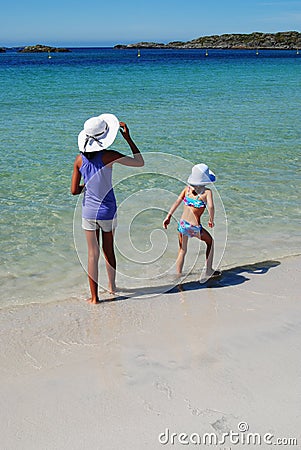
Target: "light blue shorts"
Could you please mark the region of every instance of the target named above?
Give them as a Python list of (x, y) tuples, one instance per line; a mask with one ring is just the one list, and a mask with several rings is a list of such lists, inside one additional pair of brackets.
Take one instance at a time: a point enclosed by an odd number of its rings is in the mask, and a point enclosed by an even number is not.
[(88, 219), (82, 218), (82, 227), (84, 230), (91, 231), (95, 231), (100, 229), (105, 232), (109, 232), (114, 230), (117, 226), (117, 217), (112, 220), (104, 220)]

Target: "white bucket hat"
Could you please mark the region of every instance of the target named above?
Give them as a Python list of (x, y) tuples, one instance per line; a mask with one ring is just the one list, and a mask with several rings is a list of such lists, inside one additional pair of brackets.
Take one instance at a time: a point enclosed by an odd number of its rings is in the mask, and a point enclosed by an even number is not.
[(88, 119), (84, 124), (84, 129), (79, 133), (78, 138), (78, 142), (79, 150), (84, 153), (99, 151), (108, 148), (114, 141), (117, 135), (119, 128), (119, 120), (115, 115), (111, 114), (102, 114), (102, 115)]
[(205, 185), (210, 183), (214, 183), (216, 180), (215, 174), (211, 171), (209, 169), (207, 165), (202, 163), (194, 166), (193, 166), (191, 175), (189, 176), (187, 181), (189, 185), (196, 186), (205, 186)]

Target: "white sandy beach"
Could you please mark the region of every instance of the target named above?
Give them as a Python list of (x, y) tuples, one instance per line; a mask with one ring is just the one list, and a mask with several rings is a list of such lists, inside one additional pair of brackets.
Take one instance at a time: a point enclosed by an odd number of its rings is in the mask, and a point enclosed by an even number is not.
[[(239, 422), (247, 422), (250, 432), (262, 434), (269, 433), (275, 438), (296, 438), (299, 446), (286, 444), (285, 448), (301, 448), (300, 422), (301, 410), (301, 365), (300, 361), (301, 341), (301, 257), (297, 256), (224, 271), (223, 279), (213, 282), (209, 287), (193, 282), (184, 284), (182, 292), (174, 288), (172, 292), (155, 297), (126, 298), (122, 297), (94, 306), (76, 298), (59, 303), (37, 304), (2, 309), (1, 314), (1, 450), (92, 450), (184, 448), (176, 438), (175, 445), (159, 443), (158, 436), (168, 428), (171, 433), (199, 433), (214, 433), (219, 437), (230, 431), (237, 432)], [(211, 448), (272, 448), (265, 444), (256, 447), (240, 443), (236, 445), (228, 442)], [(195, 448), (209, 448), (191, 444)]]

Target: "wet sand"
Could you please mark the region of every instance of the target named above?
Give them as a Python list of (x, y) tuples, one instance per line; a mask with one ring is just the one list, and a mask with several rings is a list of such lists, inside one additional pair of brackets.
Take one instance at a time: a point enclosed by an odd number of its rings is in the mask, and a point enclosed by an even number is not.
[[(264, 435), (269, 432), (275, 438), (295, 438), (301, 444), (300, 419), (301, 365), (300, 361), (301, 341), (301, 257), (297, 256), (274, 261), (267, 261), (252, 265), (233, 268), (225, 271), (222, 278), (205, 285), (194, 282), (187, 282), (165, 294), (150, 298), (146, 295), (135, 298), (117, 297), (94, 306), (75, 298), (60, 303), (34, 304), (3, 309), (0, 314), (1, 362), (0, 376), (1, 386), (1, 448), (8, 450), (63, 449), (70, 450), (129, 449), (186, 448), (177, 440), (180, 433), (192, 434), (214, 433), (221, 440), (223, 433), (237, 432), (239, 423), (247, 423), (250, 432)], [(167, 440), (166, 430), (177, 435), (172, 446), (170, 436), (167, 445), (160, 444), (158, 437), (162, 432), (161, 441)], [(231, 447), (241, 449), (254, 447), (240, 443)], [(228, 441), (216, 448), (230, 448), (232, 443)], [(298, 448), (286, 444), (285, 448)]]

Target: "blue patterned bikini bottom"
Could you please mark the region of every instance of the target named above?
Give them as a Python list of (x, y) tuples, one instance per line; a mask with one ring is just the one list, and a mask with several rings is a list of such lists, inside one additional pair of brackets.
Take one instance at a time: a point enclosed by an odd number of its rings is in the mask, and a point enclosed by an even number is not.
[(181, 219), (178, 223), (178, 230), (182, 235), (190, 237), (200, 237), (200, 235), (202, 231), (202, 225), (196, 226), (192, 225), (188, 222), (185, 220)]

